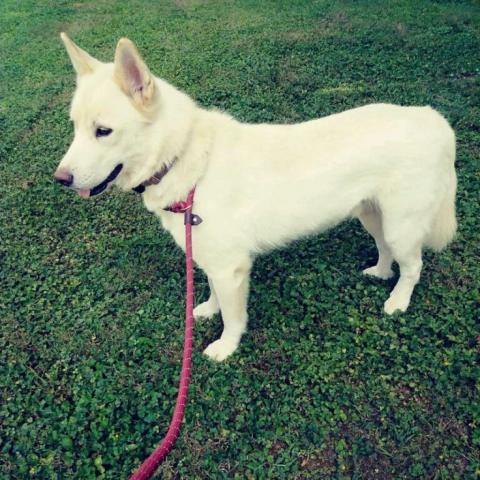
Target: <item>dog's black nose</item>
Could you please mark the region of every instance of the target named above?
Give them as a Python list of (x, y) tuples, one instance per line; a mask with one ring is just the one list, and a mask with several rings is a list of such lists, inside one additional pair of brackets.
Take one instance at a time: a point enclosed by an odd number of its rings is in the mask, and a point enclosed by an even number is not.
[(54, 174), (54, 179), (58, 182), (65, 186), (70, 187), (73, 183), (73, 175), (71, 174), (67, 171), (63, 169), (57, 169), (57, 170)]

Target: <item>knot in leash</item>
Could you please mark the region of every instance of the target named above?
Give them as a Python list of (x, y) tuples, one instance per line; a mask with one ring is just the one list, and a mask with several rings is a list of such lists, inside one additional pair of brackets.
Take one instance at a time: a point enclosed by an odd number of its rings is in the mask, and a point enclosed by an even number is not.
[(181, 201), (175, 202), (171, 205), (163, 209), (173, 213), (185, 213), (185, 225), (189, 224), (192, 225), (199, 225), (203, 221), (200, 216), (192, 213), (191, 210), (193, 206), (193, 200), (195, 188), (189, 194), (186, 201)]

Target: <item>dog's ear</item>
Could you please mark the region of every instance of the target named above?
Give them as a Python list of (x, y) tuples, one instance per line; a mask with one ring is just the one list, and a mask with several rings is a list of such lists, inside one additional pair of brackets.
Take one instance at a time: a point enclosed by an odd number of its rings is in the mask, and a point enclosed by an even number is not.
[(85, 74), (93, 72), (97, 66), (99, 66), (101, 63), (79, 47), (63, 32), (60, 35), (63, 42), (65, 46), (74, 68), (78, 75), (81, 76)]
[(155, 82), (153, 76), (144, 62), (134, 44), (129, 39), (123, 38), (118, 42), (115, 54), (114, 71), (115, 78), (124, 92), (140, 107), (146, 107), (152, 102), (155, 95)]

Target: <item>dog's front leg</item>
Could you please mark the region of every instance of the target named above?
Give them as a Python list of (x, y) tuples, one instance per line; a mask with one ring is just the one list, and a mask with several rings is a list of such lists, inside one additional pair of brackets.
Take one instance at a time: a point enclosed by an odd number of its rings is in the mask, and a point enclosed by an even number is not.
[(220, 338), (209, 345), (204, 352), (210, 358), (217, 361), (222, 361), (235, 351), (240, 341), (241, 336), (245, 332), (247, 323), (247, 303), (251, 262), (247, 261), (237, 265), (236, 267), (209, 277), (212, 282), (218, 301), (222, 315), (224, 327), (223, 332)]
[(204, 318), (208, 319), (212, 317), (220, 311), (220, 307), (219, 305), (217, 296), (212, 281), (209, 277), (208, 280), (210, 291), (210, 296), (207, 301), (202, 303), (195, 308), (193, 312), (195, 319)]

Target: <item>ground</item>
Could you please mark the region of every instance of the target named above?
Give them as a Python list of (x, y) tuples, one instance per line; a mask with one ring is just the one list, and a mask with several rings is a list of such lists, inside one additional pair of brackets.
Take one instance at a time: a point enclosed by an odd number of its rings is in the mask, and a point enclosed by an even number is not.
[[(374, 243), (355, 221), (258, 259), (253, 270), (249, 329), (238, 350), (226, 363), (211, 363), (199, 352), (220, 333), (220, 318), (197, 324), (191, 394), (179, 442), (160, 470), (159, 479), (472, 479), (480, 476), (479, 334), (480, 52), (480, 5), (474, 1), (252, 1), (64, 1), (3, 0), (0, 7), (1, 91), (0, 202), (0, 479), (125, 479), (160, 440), (169, 422), (176, 394), (183, 335), (183, 257), (159, 222), (142, 207), (140, 197), (113, 192), (88, 202), (53, 183), (51, 175), (73, 137), (67, 111), (75, 77), (58, 35), (61, 30), (102, 60), (112, 60), (116, 41), (124, 35), (136, 41), (153, 72), (188, 92), (203, 106), (221, 108), (249, 122), (297, 122), (373, 102), (434, 106), (450, 121), (458, 137), (458, 238), (442, 254), (425, 253), (423, 274), (407, 313), (388, 317), (381, 310), (395, 279), (384, 282), (362, 277), (361, 270), (376, 262)], [(207, 279), (197, 271), (197, 300), (207, 297)]]

